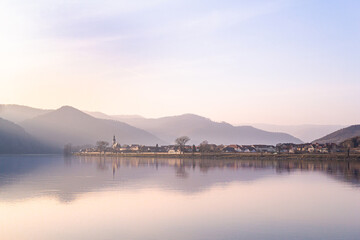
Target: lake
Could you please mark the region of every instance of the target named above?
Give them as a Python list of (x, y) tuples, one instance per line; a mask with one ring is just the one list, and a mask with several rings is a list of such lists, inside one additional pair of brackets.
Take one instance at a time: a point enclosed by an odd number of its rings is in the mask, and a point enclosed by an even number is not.
[(360, 239), (360, 162), (336, 162), (300, 160), (294, 161), (220, 160), (212, 160), (133, 158), (67, 157), (55, 155), (38, 155), (4, 156), (0, 157), (0, 239), (167, 239), (189, 240), (194, 239), (297, 239), (301, 240), (310, 239)]

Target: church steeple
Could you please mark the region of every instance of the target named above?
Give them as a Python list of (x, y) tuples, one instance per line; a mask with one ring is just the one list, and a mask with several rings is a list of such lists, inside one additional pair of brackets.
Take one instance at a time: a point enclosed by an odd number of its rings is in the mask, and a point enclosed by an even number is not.
[(117, 144), (116, 143), (116, 139), (114, 134), (113, 139), (113, 145)]

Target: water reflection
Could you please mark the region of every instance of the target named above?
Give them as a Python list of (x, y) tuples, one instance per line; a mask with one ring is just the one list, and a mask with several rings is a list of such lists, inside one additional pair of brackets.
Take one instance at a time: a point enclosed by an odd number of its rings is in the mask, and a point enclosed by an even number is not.
[(307, 171), (317, 171), (326, 173), (335, 177), (338, 179), (358, 185), (360, 180), (360, 162), (352, 161), (328, 161), (300, 160), (252, 160), (215, 160), (211, 159), (207, 160), (201, 159), (171, 159), (139, 158), (111, 158), (89, 157), (80, 157), (80, 162), (97, 162), (99, 171), (108, 169), (110, 164), (112, 164), (113, 174), (122, 166), (127, 167), (134, 167), (155, 166), (156, 168), (160, 167), (174, 167), (177, 177), (185, 178), (189, 176), (188, 171), (197, 169), (198, 167), (201, 172), (207, 173), (210, 169), (236, 169), (274, 169), (278, 173), (290, 172), (298, 170)]
[[(229, 170), (250, 169), (258, 170), (261, 169), (273, 169), (280, 174), (288, 171), (288, 173), (299, 170), (304, 171), (317, 171), (325, 173), (341, 181), (349, 182), (359, 187), (360, 182), (360, 162), (354, 161), (318, 161), (302, 159), (296, 160), (239, 160), (189, 159), (173, 159), (137, 158), (108, 158), (80, 157), (81, 161), (98, 161), (105, 165), (108, 163), (113, 165), (113, 174), (122, 165), (126, 167), (156, 166), (157, 169), (159, 165), (163, 167), (175, 167), (176, 177), (185, 178), (189, 177), (189, 171), (198, 168), (200, 171), (205, 173), (212, 169), (225, 169)], [(104, 165), (102, 168), (106, 168)]]
[(269, 160), (229, 160), (197, 159), (131, 158), (77, 157), (49, 156), (1, 156), (0, 161), (0, 199), (7, 200), (13, 200), (43, 195), (54, 195), (61, 201), (68, 202), (74, 200), (79, 193), (90, 192), (113, 187), (121, 188), (152, 187), (160, 187), (166, 189), (188, 193), (196, 193), (210, 188), (214, 185), (220, 185), (235, 182), (255, 181), (264, 178), (299, 171), (307, 171), (323, 173), (337, 180), (356, 187), (360, 186), (360, 162), (297, 160), (288, 161), (284, 160), (279, 161)]
[(360, 166), (359, 162), (347, 162), (311, 161), (300, 159), (295, 161), (180, 159), (72, 157), (67, 159), (62, 156), (0, 156), (0, 239), (195, 239), (274, 239), (357, 239), (360, 233), (360, 223), (358, 213), (360, 209), (359, 172)]

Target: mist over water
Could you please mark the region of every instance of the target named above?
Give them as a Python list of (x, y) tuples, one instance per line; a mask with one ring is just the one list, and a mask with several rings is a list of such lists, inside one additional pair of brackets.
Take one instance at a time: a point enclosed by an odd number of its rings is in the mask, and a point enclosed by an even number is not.
[[(360, 210), (360, 179), (359, 174), (360, 164), (355, 162), (318, 162), (302, 160), (295, 161), (213, 160), (133, 158), (65, 157), (56, 155), (25, 155), (21, 156), (0, 156), (0, 235), (2, 239), (34, 239), (356, 239), (360, 234), (360, 223), (358, 214)], [(19, 232), (19, 222), (23, 230)]]

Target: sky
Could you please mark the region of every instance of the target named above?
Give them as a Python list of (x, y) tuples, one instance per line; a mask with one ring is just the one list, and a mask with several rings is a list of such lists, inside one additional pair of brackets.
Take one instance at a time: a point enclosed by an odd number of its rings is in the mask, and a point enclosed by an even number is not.
[(148, 117), (157, 117), (190, 113), (202, 115), (216, 121), (224, 121), (235, 124), (246, 123), (291, 124), (360, 124), (360, 1), (354, 0), (203, 0), (77, 0), (40, 0), (36, 1), (20, 0), (0, 0), (0, 104), (18, 104), (41, 108), (54, 109), (67, 104), (88, 111), (99, 111), (109, 114), (136, 114)]

